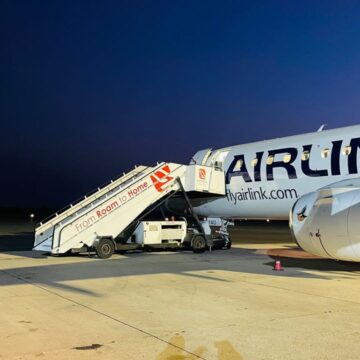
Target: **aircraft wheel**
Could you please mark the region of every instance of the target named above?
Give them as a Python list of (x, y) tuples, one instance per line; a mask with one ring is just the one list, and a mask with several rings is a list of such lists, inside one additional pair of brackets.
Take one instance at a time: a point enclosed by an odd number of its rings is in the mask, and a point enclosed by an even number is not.
[(196, 253), (202, 253), (204, 252), (206, 248), (206, 244), (205, 240), (203, 236), (198, 235), (194, 237), (192, 244), (193, 252)]
[(96, 247), (96, 252), (99, 258), (104, 259), (110, 258), (114, 252), (115, 248), (113, 241), (110, 239), (104, 238), (106, 239), (101, 239)]

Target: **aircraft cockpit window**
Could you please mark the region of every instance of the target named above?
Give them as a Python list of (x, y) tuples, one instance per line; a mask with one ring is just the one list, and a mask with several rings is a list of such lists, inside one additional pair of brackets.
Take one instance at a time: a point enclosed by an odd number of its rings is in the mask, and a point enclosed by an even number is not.
[(272, 164), (274, 160), (274, 156), (273, 155), (269, 155), (267, 158), (266, 163), (267, 165), (271, 165)]
[(284, 163), (289, 163), (291, 160), (291, 155), (292, 154), (288, 153), (284, 155), (283, 160)]
[(257, 165), (258, 160), (259, 159), (255, 158), (251, 161), (251, 166), (254, 167)]
[(345, 157), (346, 156), (350, 155), (351, 151), (351, 146), (347, 146), (342, 149), (342, 153)]
[(327, 148), (326, 148), (322, 150), (321, 155), (322, 158), (327, 158), (329, 156), (330, 152), (331, 151)]
[(308, 151), (303, 151), (302, 155), (301, 156), (302, 161), (306, 161), (309, 160), (310, 156), (310, 152)]
[(243, 160), (241, 159), (239, 159), (236, 163), (234, 169), (234, 171), (240, 171), (241, 168), (243, 164)]

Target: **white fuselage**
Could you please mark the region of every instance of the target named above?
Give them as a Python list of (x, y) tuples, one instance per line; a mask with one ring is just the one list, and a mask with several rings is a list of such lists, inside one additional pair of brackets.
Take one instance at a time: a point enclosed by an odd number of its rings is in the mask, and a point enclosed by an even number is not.
[(223, 167), (226, 175), (226, 197), (208, 202), (194, 209), (199, 215), (206, 216), (230, 218), (267, 219), (288, 219), (290, 209), (298, 198), (310, 192), (332, 183), (345, 179), (359, 177), (360, 157), (360, 125), (347, 127), (246, 144), (210, 151), (201, 151), (194, 155), (193, 159), (198, 163), (210, 165), (216, 163)]

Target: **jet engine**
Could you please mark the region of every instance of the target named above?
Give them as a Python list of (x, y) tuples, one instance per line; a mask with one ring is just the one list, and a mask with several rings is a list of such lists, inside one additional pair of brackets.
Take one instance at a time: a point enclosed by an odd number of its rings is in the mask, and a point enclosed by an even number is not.
[(352, 261), (360, 262), (360, 179), (351, 179), (335, 183), (300, 197), (294, 205), (290, 213), (290, 228), (294, 238), (299, 246), (304, 250), (312, 254), (322, 257), (332, 258), (337, 260)]

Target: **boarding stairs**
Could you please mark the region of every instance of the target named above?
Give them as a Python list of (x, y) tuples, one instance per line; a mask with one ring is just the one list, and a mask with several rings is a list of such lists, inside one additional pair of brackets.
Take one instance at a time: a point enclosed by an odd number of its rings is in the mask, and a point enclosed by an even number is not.
[(182, 165), (174, 163), (158, 163), (155, 167), (137, 166), (131, 171), (115, 179), (62, 210), (56, 213), (41, 223), (36, 227), (35, 234), (34, 250), (50, 252), (54, 254), (62, 254), (71, 250), (75, 251), (82, 248), (93, 248), (101, 237), (108, 237), (114, 239), (121, 233), (141, 214), (148, 208), (160, 200), (181, 189), (187, 192), (200, 192), (223, 196), (225, 192), (224, 172), (214, 167), (199, 165)]

